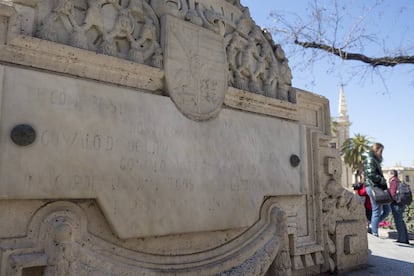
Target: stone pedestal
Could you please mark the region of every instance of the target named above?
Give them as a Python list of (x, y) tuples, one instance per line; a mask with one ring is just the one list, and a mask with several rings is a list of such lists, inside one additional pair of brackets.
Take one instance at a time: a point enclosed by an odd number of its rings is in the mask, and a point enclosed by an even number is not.
[(62, 0), (54, 2), (28, 0), (0, 4), (0, 275), (197, 275), (299, 275), (348, 270), (367, 261), (367, 249), (363, 207), (353, 195), (340, 187), (341, 170), (339, 153), (329, 147), (330, 121), (328, 101), (323, 97), (292, 87), (290, 71), (282, 49), (255, 25), (248, 12), (238, 1), (82, 1)]

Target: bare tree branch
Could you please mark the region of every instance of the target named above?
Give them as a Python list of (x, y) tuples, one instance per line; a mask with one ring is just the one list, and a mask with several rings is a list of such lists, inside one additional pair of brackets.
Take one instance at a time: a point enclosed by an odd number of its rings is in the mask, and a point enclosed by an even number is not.
[(354, 60), (363, 62), (368, 64), (374, 67), (381, 66), (392, 67), (401, 64), (414, 64), (414, 56), (387, 56), (375, 58), (366, 56), (367, 55), (357, 53), (353, 53), (341, 50), (341, 48), (332, 47), (328, 45), (315, 42), (305, 42), (295, 39), (294, 43), (305, 48), (311, 48), (316, 49), (323, 50), (329, 53), (337, 56), (345, 60)]

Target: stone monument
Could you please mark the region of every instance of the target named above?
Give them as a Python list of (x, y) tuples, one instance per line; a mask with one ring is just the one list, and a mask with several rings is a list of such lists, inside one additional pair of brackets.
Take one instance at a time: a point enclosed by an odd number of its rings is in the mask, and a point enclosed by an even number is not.
[(323, 97), (292, 87), (288, 61), (280, 45), (274, 43), (270, 34), (257, 26), (250, 16), (248, 8), (233, 0), (1, 0), (0, 5), (0, 275), (308, 275), (353, 269), (367, 261), (367, 244), (363, 207), (355, 196), (341, 187), (341, 162), (338, 151), (329, 147), (330, 135), (329, 102)]

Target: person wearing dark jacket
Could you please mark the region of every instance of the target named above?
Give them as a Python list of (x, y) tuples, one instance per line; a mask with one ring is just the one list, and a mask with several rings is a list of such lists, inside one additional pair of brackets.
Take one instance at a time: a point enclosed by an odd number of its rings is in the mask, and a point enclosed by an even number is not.
[(364, 153), (362, 157), (364, 165), (364, 172), (365, 184), (366, 191), (370, 199), (372, 207), (371, 228), (372, 233), (374, 236), (378, 236), (378, 228), (379, 222), (383, 221), (387, 217), (390, 212), (390, 204), (377, 204), (373, 197), (372, 191), (372, 187), (377, 186), (383, 189), (387, 189), (387, 184), (386, 180), (383, 175), (381, 167), (381, 163), (383, 159), (382, 154), (384, 147), (381, 143), (374, 143), (369, 151)]
[[(405, 222), (404, 223), (403, 216), (405, 206), (399, 206), (394, 200), (391, 204), (391, 208), (396, 228), (397, 228), (398, 238), (396, 242), (402, 243), (409, 244), (408, 234)], [(395, 199), (395, 197), (397, 190), (398, 185), (400, 181), (398, 177), (398, 173), (396, 170), (393, 170), (389, 171), (389, 190), (392, 198)]]

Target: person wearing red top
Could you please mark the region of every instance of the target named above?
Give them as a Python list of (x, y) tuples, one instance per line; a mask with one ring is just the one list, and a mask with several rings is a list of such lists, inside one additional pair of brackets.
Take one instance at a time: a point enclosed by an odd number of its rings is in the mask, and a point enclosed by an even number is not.
[[(409, 244), (408, 234), (405, 222), (404, 223), (403, 216), (405, 206), (399, 206), (394, 200), (391, 204), (391, 208), (398, 234), (398, 238), (396, 242), (400, 243)], [(389, 173), (389, 191), (391, 195), (392, 198), (395, 199), (395, 197), (398, 185), (400, 181), (398, 177), (398, 172), (395, 170), (391, 170)]]
[(358, 183), (359, 189), (356, 189), (357, 194), (362, 197), (365, 197), (365, 202), (364, 202), (366, 217), (369, 223), (371, 222), (372, 211), (372, 207), (371, 202), (369, 196), (366, 191), (365, 187), (363, 183)]
[(368, 233), (372, 233), (371, 227), (372, 207), (371, 203), (370, 198), (366, 191), (365, 185), (363, 184), (364, 180), (364, 176), (363, 172), (359, 171), (357, 173), (360, 177), (360, 182), (357, 183), (352, 185), (353, 188), (359, 196), (364, 197), (364, 202), (365, 212), (368, 223), (368, 230), (367, 228)]

